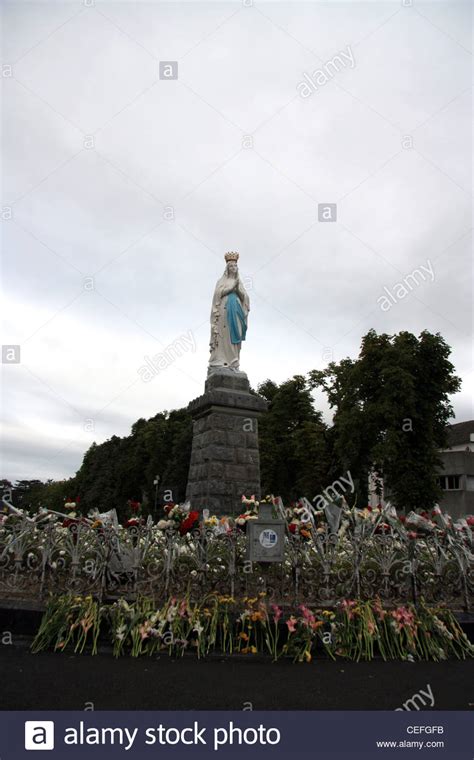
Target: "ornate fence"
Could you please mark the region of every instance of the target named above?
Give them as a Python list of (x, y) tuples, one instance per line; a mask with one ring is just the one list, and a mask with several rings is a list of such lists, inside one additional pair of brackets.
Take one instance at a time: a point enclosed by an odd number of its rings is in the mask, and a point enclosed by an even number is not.
[(95, 528), (79, 521), (63, 528), (57, 521), (35, 526), (24, 517), (9, 520), (0, 527), (0, 598), (12, 600), (23, 599), (45, 600), (50, 594), (60, 594), (69, 591), (79, 594), (91, 594), (103, 600), (146, 594), (159, 601), (174, 595), (188, 594), (196, 598), (214, 592), (231, 596), (256, 596), (262, 592), (277, 603), (290, 606), (302, 603), (331, 607), (344, 598), (358, 597), (366, 599), (378, 596), (388, 605), (424, 598), (428, 603), (444, 603), (455, 609), (472, 610), (474, 591), (474, 556), (469, 542), (457, 541), (435, 534), (409, 541), (403, 540), (397, 532), (335, 535), (326, 531), (309, 540), (288, 533), (285, 539), (285, 559), (283, 563), (253, 564), (246, 560), (246, 536), (238, 527), (226, 533), (197, 530), (184, 536), (174, 531), (160, 530), (152, 524), (123, 528), (103, 527)]

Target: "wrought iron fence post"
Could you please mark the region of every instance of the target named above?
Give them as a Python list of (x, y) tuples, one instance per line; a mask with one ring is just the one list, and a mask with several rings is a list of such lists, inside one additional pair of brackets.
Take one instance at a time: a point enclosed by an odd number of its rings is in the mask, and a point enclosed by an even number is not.
[(236, 560), (236, 536), (233, 530), (229, 538), (230, 542), (229, 572), (230, 582), (230, 596), (234, 599), (235, 589)]

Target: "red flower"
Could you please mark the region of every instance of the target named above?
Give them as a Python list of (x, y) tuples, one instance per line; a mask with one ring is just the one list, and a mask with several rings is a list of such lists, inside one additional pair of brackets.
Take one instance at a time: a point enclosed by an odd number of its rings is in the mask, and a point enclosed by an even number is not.
[(191, 511), (186, 519), (182, 521), (179, 527), (179, 531), (181, 535), (185, 535), (185, 534), (193, 529), (199, 520), (199, 511)]
[(289, 526), (289, 531), (293, 534), (295, 534), (297, 530), (297, 524), (295, 523), (290, 523)]
[(417, 532), (415, 531), (408, 531), (407, 536), (411, 539), (416, 539), (417, 537)]
[(174, 502), (169, 502), (168, 504), (163, 507), (164, 511), (167, 515), (172, 510), (175, 505)]

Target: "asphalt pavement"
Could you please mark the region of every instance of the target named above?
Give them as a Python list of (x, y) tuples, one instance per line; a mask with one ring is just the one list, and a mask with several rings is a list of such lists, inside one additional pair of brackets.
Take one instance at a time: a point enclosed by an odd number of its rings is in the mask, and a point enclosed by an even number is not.
[(109, 652), (94, 656), (47, 652), (31, 655), (26, 641), (19, 645), (0, 645), (0, 709), (18, 710), (57, 709), (80, 710), (246, 710), (393, 710), (400, 707), (407, 709), (462, 710), (474, 709), (474, 661), (416, 662), (384, 662), (380, 660), (358, 663), (317, 659), (310, 663), (295, 664), (290, 661), (273, 662), (252, 655), (230, 658), (213, 657), (203, 661), (189, 655), (176, 661), (165, 656), (115, 659)]

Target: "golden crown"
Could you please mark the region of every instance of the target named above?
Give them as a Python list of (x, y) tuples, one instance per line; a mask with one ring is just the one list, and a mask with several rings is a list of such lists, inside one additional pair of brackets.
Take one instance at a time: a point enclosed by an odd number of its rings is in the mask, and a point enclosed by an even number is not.
[(235, 252), (227, 252), (225, 255), (225, 260), (227, 263), (232, 262), (237, 262), (239, 258), (239, 253)]

